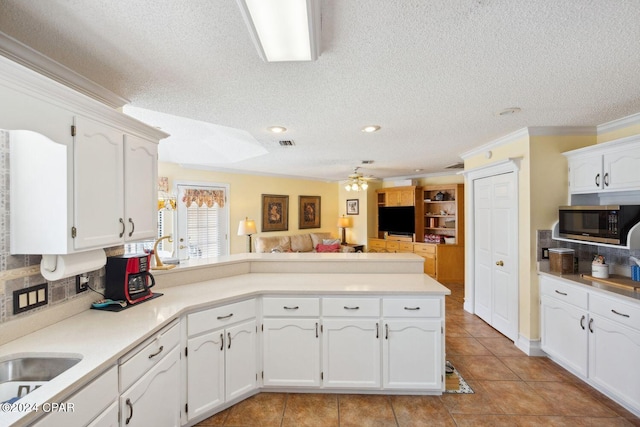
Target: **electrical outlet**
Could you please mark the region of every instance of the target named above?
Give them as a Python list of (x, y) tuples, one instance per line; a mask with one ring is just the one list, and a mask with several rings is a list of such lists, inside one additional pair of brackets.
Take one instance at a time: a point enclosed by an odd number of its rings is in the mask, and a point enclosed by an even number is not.
[(549, 248), (542, 248), (541, 259), (549, 259)]
[(80, 293), (88, 290), (88, 287), (89, 279), (86, 273), (80, 275), (76, 275), (76, 293)]

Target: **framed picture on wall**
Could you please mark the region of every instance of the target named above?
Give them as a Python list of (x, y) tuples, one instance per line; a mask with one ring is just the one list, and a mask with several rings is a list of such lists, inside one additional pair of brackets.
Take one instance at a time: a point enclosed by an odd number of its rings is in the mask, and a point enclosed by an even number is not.
[(347, 215), (359, 215), (359, 199), (348, 199), (346, 202), (346, 211)]
[(276, 195), (262, 194), (262, 232), (279, 231), (288, 231), (288, 212), (289, 196), (283, 195)]
[(299, 229), (317, 228), (321, 227), (321, 196), (299, 196)]

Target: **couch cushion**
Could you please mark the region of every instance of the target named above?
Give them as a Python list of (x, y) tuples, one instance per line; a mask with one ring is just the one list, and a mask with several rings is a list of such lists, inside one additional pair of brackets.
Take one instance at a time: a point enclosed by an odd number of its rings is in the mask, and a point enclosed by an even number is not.
[(310, 235), (312, 242), (312, 246), (315, 250), (316, 249), (318, 244), (323, 244), (323, 239), (329, 239), (332, 237), (330, 232), (325, 232), (321, 233), (310, 233)]
[(300, 235), (294, 235), (290, 236), (291, 250), (294, 252), (309, 252), (313, 251), (314, 246), (313, 246), (311, 238), (309, 234), (302, 234)]
[(256, 252), (260, 253), (271, 252), (274, 248), (281, 252), (288, 252), (291, 250), (290, 237), (288, 236), (275, 236), (271, 237), (257, 237), (255, 240), (255, 248)]

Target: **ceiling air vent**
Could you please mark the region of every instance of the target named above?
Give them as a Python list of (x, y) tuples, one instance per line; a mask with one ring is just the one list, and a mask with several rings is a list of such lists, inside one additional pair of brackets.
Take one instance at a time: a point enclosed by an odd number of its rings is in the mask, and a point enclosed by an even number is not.
[(445, 167), (445, 169), (464, 169), (464, 163), (456, 163)]
[(289, 146), (293, 146), (295, 145), (293, 141), (291, 140), (279, 140), (279, 145), (285, 147)]
[(361, 164), (373, 164), (374, 162), (374, 160), (363, 160), (362, 159)]

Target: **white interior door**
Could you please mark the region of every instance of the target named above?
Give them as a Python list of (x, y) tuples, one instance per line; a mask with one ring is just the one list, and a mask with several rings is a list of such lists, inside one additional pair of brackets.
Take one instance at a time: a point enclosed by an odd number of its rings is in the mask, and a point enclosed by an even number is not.
[(517, 193), (515, 173), (511, 172), (474, 180), (474, 219), (475, 263), (475, 313), (500, 332), (512, 340), (516, 341), (518, 330), (518, 319), (517, 234), (518, 230), (517, 219)]

